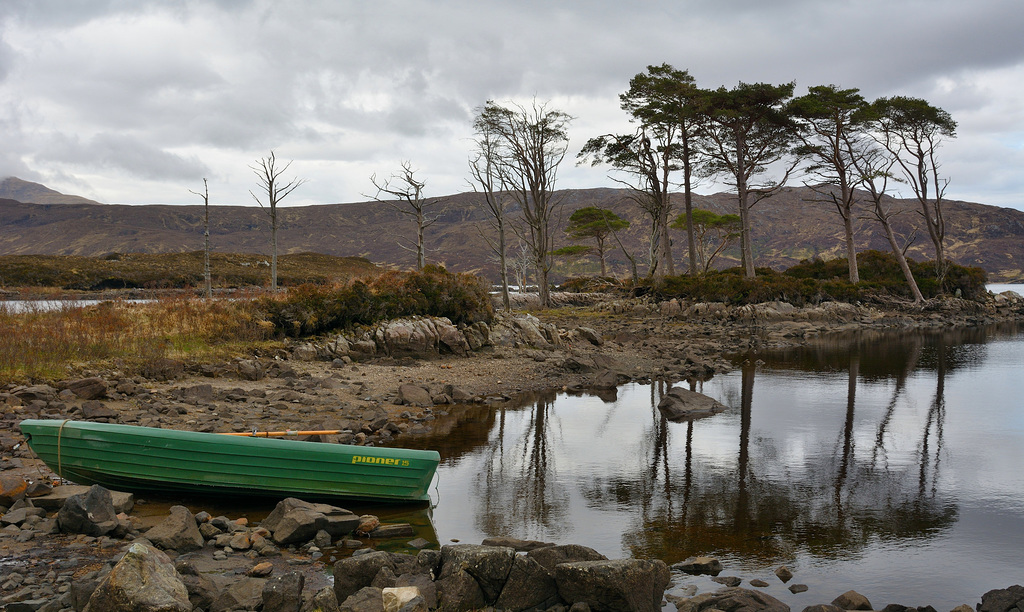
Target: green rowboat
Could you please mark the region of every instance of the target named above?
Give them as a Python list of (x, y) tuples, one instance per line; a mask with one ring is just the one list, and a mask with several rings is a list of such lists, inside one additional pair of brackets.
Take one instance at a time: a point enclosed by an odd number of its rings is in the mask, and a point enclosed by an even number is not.
[(429, 500), (428, 490), (439, 462), (439, 453), (431, 451), (357, 446), (283, 439), (233, 436), (124, 425), (64, 420), (23, 420), (19, 427), (35, 454), (61, 477), (82, 485), (98, 484), (111, 489), (143, 493), (222, 495), (277, 498), (294, 497), (310, 500), (371, 500), (400, 502)]

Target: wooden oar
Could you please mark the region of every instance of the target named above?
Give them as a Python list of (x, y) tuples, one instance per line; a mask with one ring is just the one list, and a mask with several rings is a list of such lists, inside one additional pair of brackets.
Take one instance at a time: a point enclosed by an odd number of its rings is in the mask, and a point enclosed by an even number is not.
[(324, 435), (337, 435), (345, 432), (342, 430), (315, 430), (313, 431), (287, 431), (265, 432), (256, 431), (248, 432), (231, 432), (221, 433), (221, 435), (256, 437), (272, 437), (295, 436)]

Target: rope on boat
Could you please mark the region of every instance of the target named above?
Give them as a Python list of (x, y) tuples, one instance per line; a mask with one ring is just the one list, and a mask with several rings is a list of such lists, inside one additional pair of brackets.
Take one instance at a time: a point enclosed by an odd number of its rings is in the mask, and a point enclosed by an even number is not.
[(58, 430), (57, 443), (57, 448), (58, 468), (57, 473), (59, 477), (63, 479), (62, 466), (62, 457), (61, 450), (62, 434), (64, 427), (70, 420), (64, 420), (61, 424)]

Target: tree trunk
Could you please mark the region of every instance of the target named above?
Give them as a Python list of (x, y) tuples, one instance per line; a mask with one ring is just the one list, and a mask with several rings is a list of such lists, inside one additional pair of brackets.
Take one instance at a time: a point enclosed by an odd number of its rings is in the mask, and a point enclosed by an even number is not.
[(658, 275), (662, 277), (674, 275), (674, 264), (671, 252), (671, 238), (669, 232), (669, 195), (666, 190), (663, 194), (663, 204), (659, 213), (660, 219), (660, 247), (661, 273)]
[(746, 159), (745, 140), (742, 134), (738, 130), (735, 134), (736, 144), (736, 164), (737, 194), (741, 224), (741, 262), (744, 269), (744, 275), (748, 278), (755, 278), (756, 274), (754, 264), (751, 242), (751, 238), (748, 201), (749, 197), (746, 180)]
[(204, 239), (204, 278), (205, 294), (207, 299), (212, 299), (212, 286), (210, 266), (210, 239), (209, 222), (208, 199), (205, 204)]
[(853, 197), (852, 188), (849, 184), (846, 174), (842, 174), (839, 178), (840, 196), (841, 199), (838, 205), (839, 212), (843, 220), (847, 255), (848, 261), (849, 279), (851, 283), (856, 284), (860, 283), (858, 265), (856, 255), (856, 248), (854, 240), (853, 219), (853, 213), (852, 209)]
[(683, 145), (684, 199), (684, 204), (687, 226), (688, 251), (689, 259), (689, 274), (694, 277), (700, 273), (697, 256), (696, 241), (693, 224), (692, 209), (691, 173), (692, 173), (689, 154), (689, 140), (684, 135)]
[(424, 222), (425, 224), (424, 214), (422, 208), (416, 208), (417, 230), (417, 270), (421, 271), (425, 266), (424, 237)]
[(852, 212), (848, 207), (843, 214), (847, 255), (849, 271), (849, 279), (851, 283), (856, 284), (860, 283), (858, 266), (852, 221)]
[(276, 291), (278, 286), (277, 263), (277, 233), (278, 225), (277, 220), (276, 203), (271, 199), (270, 203), (271, 233), (272, 260), (271, 265), (271, 290)]
[(499, 216), (497, 220), (499, 237), (499, 250), (500, 272), (502, 288), (502, 304), (505, 312), (511, 312), (511, 304), (509, 290), (508, 265), (506, 251), (506, 240), (503, 217)]
[(905, 257), (896, 239), (888, 220), (887, 216), (881, 209), (880, 203), (876, 201), (875, 205), (876, 209), (876, 216), (882, 225), (884, 229), (892, 251), (898, 262), (908, 284), (914, 299), (914, 304), (920, 304), (925, 301), (915, 280)]

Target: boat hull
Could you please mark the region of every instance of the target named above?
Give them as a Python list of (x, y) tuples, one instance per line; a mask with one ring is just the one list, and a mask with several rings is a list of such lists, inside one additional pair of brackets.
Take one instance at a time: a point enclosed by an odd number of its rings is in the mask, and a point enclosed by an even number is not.
[(405, 502), (429, 500), (428, 490), (440, 459), (436, 451), (354, 446), (283, 439), (244, 437), (114, 424), (55, 420), (24, 420), (20, 427), (34, 453), (62, 478), (84, 485), (98, 484), (111, 489), (154, 494), (224, 495), (271, 498), (297, 497), (309, 500), (367, 500)]

